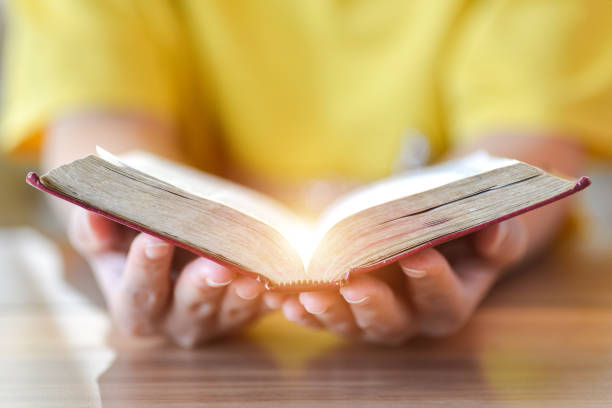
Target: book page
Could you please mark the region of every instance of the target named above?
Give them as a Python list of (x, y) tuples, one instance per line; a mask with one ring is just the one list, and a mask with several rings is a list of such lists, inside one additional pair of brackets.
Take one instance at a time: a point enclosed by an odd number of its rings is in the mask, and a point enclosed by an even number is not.
[(120, 156), (116, 156), (98, 147), (97, 152), (101, 158), (118, 166), (129, 166), (144, 173), (199, 197), (225, 205), (267, 224), (283, 235), (298, 251), (303, 259), (308, 257), (313, 248), (314, 227), (301, 220), (280, 203), (260, 193), (235, 183), (159, 157), (142, 151), (129, 152)]
[(364, 187), (340, 199), (329, 207), (322, 216), (317, 227), (317, 237), (322, 237), (329, 229), (342, 220), (361, 211), (392, 201), (416, 194), (442, 186), (446, 184), (499, 168), (509, 166), (519, 162), (511, 159), (493, 157), (484, 151), (479, 151), (468, 156), (450, 161), (416, 170), (408, 173), (395, 176)]

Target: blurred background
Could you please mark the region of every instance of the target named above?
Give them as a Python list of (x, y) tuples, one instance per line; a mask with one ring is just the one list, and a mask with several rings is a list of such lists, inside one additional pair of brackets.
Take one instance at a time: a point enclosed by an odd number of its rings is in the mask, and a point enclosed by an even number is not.
[[(57, 231), (57, 226), (52, 220), (48, 220), (48, 213), (40, 197), (27, 185), (22, 182), (28, 169), (35, 169), (39, 166), (33, 158), (10, 159), (0, 153), (0, 187), (2, 191), (0, 195), (0, 223), (3, 227), (30, 226), (41, 226), (50, 232)], [(3, 59), (6, 14), (4, 1), (0, 1), (0, 59)], [(0, 75), (0, 87), (2, 86)], [(2, 65), (0, 60), (0, 70)]]
[[(62, 234), (60, 227), (49, 210), (43, 199), (43, 195), (28, 186), (24, 181), (25, 175), (28, 170), (40, 170), (35, 157), (8, 157), (0, 154), (0, 227), (34, 226), (57, 238)], [(588, 189), (581, 197), (591, 210), (596, 213), (598, 219), (612, 220), (612, 205), (608, 205), (607, 193), (612, 189), (612, 165), (608, 159), (590, 157), (588, 167), (587, 174), (593, 178), (593, 188)], [(611, 242), (612, 230), (595, 224), (589, 227), (594, 229), (594, 233), (589, 235), (596, 241), (600, 241), (605, 246)], [(5, 10), (4, 1), (0, 1), (0, 48), (4, 42)], [(575, 57), (566, 55), (570, 59)], [(0, 55), (4, 56), (4, 52)]]

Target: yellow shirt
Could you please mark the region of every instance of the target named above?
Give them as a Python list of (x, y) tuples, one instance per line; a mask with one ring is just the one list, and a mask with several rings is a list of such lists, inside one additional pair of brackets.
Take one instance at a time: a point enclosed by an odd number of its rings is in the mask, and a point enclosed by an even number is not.
[(428, 137), (434, 155), (493, 130), (546, 131), (578, 137), (592, 152), (612, 155), (612, 1), (562, 0), (414, 1), (316, 0), (205, 1), (122, 0), (110, 1), (66, 0), (20, 0), (9, 3), (3, 91), (2, 146), (9, 151), (35, 149), (46, 125), (58, 115), (81, 110), (99, 109), (147, 111), (181, 123), (184, 147), (200, 165), (212, 164), (211, 145), (220, 141), (231, 160), (250, 171), (276, 178), (341, 177), (373, 179), (390, 173), (405, 134), (420, 133)]

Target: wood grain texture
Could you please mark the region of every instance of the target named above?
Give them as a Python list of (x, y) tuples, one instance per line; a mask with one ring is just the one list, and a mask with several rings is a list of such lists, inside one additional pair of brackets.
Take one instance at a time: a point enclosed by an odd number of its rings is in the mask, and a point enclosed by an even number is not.
[(291, 325), (268, 322), (259, 328), (273, 344), (287, 342), (278, 352), (272, 352), (259, 342), (247, 337), (192, 352), (169, 348), (159, 350), (120, 353), (114, 364), (99, 380), (104, 406), (154, 406), (174, 402), (173, 406), (198, 406), (198, 402), (206, 402), (206, 406), (321, 406), (386, 407), (392, 406), (503, 407), (510, 406), (533, 407), (608, 407), (612, 404), (612, 258), (588, 260), (549, 259), (502, 283), (463, 331), (455, 336), (440, 340), (418, 339), (401, 348), (393, 349), (340, 342), (318, 348), (312, 345), (318, 340), (304, 333), (280, 334), (274, 328), (291, 329)]
[[(417, 339), (400, 348), (384, 348), (350, 343), (325, 334), (302, 329), (276, 315), (269, 316), (240, 337), (190, 351), (152, 341), (142, 344), (120, 344), (114, 337), (95, 288), (79, 259), (66, 249), (59, 255), (31, 230), (4, 230), (0, 236), (0, 407), (165, 407), (397, 407), (612, 407), (612, 246), (608, 240), (612, 217), (608, 204), (592, 212), (601, 218), (582, 222), (572, 238), (562, 240), (548, 255), (501, 282), (462, 331), (446, 339)], [(584, 201), (612, 199), (610, 191), (597, 190)], [(23, 246), (39, 239), (35, 253)]]

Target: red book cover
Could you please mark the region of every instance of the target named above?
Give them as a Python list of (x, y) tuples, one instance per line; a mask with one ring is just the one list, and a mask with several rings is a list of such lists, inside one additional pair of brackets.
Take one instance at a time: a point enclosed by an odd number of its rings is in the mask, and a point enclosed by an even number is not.
[(284, 285), (280, 286), (274, 285), (262, 276), (254, 272), (239, 269), (235, 266), (219, 259), (212, 258), (209, 254), (203, 253), (195, 248), (159, 234), (144, 227), (86, 204), (69, 196), (44, 186), (35, 172), (29, 172), (26, 178), (26, 182), (39, 190), (45, 192), (100, 215), (133, 229), (152, 235), (189, 251), (199, 256), (211, 259), (227, 267), (265, 282), (267, 289), (278, 289), (295, 291), (309, 289), (320, 288), (328, 286), (340, 286), (354, 274), (361, 273), (376, 269), (399, 260), (416, 252), (463, 236), (477, 231), (489, 226), (546, 205), (571, 195), (590, 186), (591, 180), (587, 177), (581, 177), (572, 188), (560, 194), (527, 207), (464, 230), (452, 233), (427, 242), (419, 246), (410, 249), (395, 256), (364, 268), (357, 268), (347, 271), (344, 280), (322, 284), (310, 285)]

